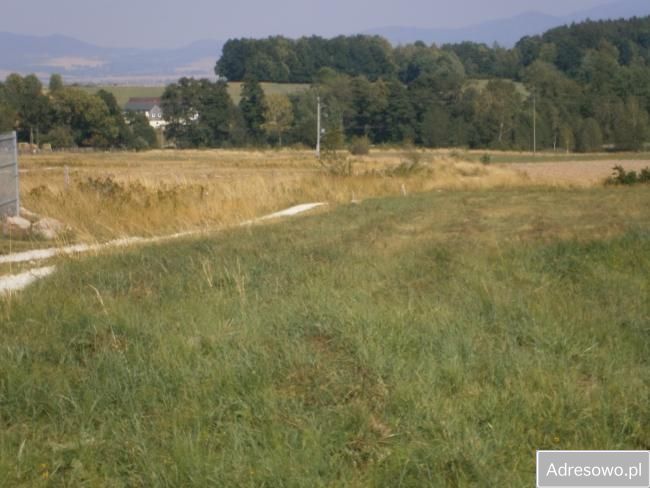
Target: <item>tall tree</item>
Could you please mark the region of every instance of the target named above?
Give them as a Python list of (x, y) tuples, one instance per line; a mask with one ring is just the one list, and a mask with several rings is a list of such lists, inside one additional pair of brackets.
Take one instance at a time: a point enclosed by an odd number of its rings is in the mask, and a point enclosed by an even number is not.
[(602, 150), (603, 140), (602, 132), (596, 120), (592, 118), (589, 118), (584, 120), (581, 125), (576, 143), (578, 152), (593, 152)]
[[(132, 130), (127, 124), (122, 110), (113, 94), (101, 88), (96, 94), (104, 103), (108, 110), (110, 118), (112, 119), (111, 124), (117, 129), (114, 137), (108, 142), (112, 146), (131, 147), (134, 143), (134, 138)], [(141, 149), (142, 144), (138, 144), (138, 149)], [(57, 89), (53, 92), (56, 93)]]
[(128, 132), (124, 141), (125, 146), (138, 150), (150, 149), (158, 147), (158, 139), (155, 129), (150, 125), (149, 120), (145, 114), (130, 111), (126, 115), (127, 128)]
[(414, 141), (416, 136), (414, 127), (415, 121), (415, 112), (409, 98), (407, 88), (399, 80), (394, 80), (388, 83), (388, 93), (387, 106), (382, 119), (382, 124), (388, 132), (387, 140), (391, 142), (403, 142), (407, 140)]
[(5, 94), (10, 107), (16, 112), (18, 120), (18, 128), (22, 130), (19, 135), (23, 140), (27, 140), (38, 143), (39, 135), (40, 132), (47, 129), (49, 125), (49, 100), (42, 92), (42, 85), (39, 79), (34, 75), (29, 75), (24, 78), (17, 74), (10, 74), (5, 81)]
[(633, 97), (628, 97), (622, 110), (620, 119), (617, 121), (614, 132), (616, 148), (620, 150), (637, 151), (643, 148), (644, 143), (648, 140), (649, 133), (648, 130), (648, 114), (642, 106), (637, 98)]
[(51, 93), (61, 89), (64, 87), (62, 75), (55, 73), (50, 76), (49, 85), (49, 90)]
[(236, 109), (228, 92), (227, 83), (221, 80), (215, 83), (209, 82), (204, 82), (202, 92), (199, 101), (199, 123), (207, 128), (210, 139), (210, 145), (219, 147), (227, 144), (233, 132), (236, 121)]
[(0, 82), (0, 132), (14, 131), (17, 117), (16, 111), (12, 107), (7, 98), (5, 90), (4, 83)]
[(266, 102), (265, 121), (262, 127), (271, 135), (278, 138), (278, 146), (282, 146), (282, 135), (290, 128), (294, 118), (293, 113), (293, 107), (290, 100), (286, 95), (278, 94), (273, 94), (267, 97)]
[(497, 148), (507, 148), (512, 147), (514, 136), (513, 131), (516, 125), (517, 116), (521, 108), (521, 96), (517, 93), (515, 85), (511, 82), (496, 80), (489, 82), (476, 99), (475, 114), (475, 122), (481, 135), (481, 140), (484, 145)]
[(99, 96), (89, 94), (81, 90), (69, 87), (65, 87), (52, 95), (52, 114), (54, 122), (53, 129), (65, 128), (69, 131), (75, 144), (80, 146), (97, 147), (107, 147), (111, 145), (118, 135), (119, 129), (104, 102)]
[(255, 78), (247, 77), (242, 85), (241, 99), (239, 105), (250, 140), (254, 143), (262, 143), (264, 132), (263, 126), (265, 122), (266, 101), (264, 92), (259, 82)]
[(181, 78), (178, 82), (168, 85), (163, 94), (161, 102), (163, 111), (163, 116), (167, 124), (165, 131), (166, 138), (174, 141), (178, 147), (219, 147), (229, 143), (237, 116), (235, 108), (227, 90), (227, 84), (223, 81), (212, 82), (206, 79), (198, 80), (187, 78)]

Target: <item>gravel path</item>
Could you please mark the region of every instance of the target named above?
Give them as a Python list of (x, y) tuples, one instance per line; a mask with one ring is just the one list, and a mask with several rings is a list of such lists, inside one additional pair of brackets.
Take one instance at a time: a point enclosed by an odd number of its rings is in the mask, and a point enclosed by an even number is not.
[[(0, 256), (0, 264), (31, 262), (46, 260), (57, 256), (99, 251), (104, 249), (124, 247), (131, 245), (146, 245), (204, 233), (206, 231), (189, 231), (170, 235), (148, 238), (135, 237), (119, 239), (100, 244), (81, 244), (56, 248), (41, 249)], [(38, 279), (52, 274), (55, 270), (54, 266), (37, 268), (19, 274), (0, 276), (0, 295), (13, 291), (22, 290)], [(320, 202), (299, 205), (245, 222), (240, 225), (249, 225), (268, 220), (277, 218), (297, 215), (328, 204)]]
[(53, 273), (55, 269), (54, 265), (49, 267), (44, 267), (32, 269), (26, 272), (15, 275), (4, 276), (0, 277), (0, 295), (11, 291), (24, 289), (32, 283), (39, 279), (47, 276)]

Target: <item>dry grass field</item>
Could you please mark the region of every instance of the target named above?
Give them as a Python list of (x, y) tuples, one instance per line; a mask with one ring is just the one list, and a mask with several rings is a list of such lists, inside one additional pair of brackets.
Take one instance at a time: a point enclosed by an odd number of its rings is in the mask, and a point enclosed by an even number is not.
[[(492, 164), (481, 164), (480, 159), (487, 153), (478, 151), (393, 149), (373, 149), (367, 156), (350, 156), (345, 150), (327, 169), (320, 164), (311, 150), (284, 149), (280, 150), (164, 150), (144, 152), (46, 153), (20, 156), (22, 205), (31, 211), (60, 220), (70, 229), (57, 244), (84, 242), (100, 242), (127, 236), (155, 236), (187, 231), (221, 229), (299, 203), (322, 201), (334, 205), (376, 197), (416, 193), (439, 189), (478, 189), (545, 186), (562, 187), (600, 186), (617, 163), (635, 171), (648, 166), (647, 155), (624, 154), (616, 161), (606, 154), (582, 155), (571, 161), (564, 155), (539, 154), (490, 152)], [(16, 240), (0, 239), (0, 254), (42, 247), (45, 243), (34, 240)]]
[[(139, 153), (56, 153), (26, 156), (21, 159), (21, 190), (24, 206), (32, 211), (61, 220), (72, 228), (71, 239), (83, 241), (101, 240), (128, 235), (148, 236), (180, 231), (228, 226), (272, 211), (303, 202), (322, 201), (334, 204), (380, 196), (419, 192), (440, 188), (476, 188), (527, 185), (531, 180), (507, 167), (485, 166), (438, 153), (390, 150), (376, 151), (367, 156), (347, 158), (351, 170), (344, 176), (336, 175), (323, 169), (310, 150), (250, 151), (238, 150), (164, 151)], [(64, 174), (67, 166), (69, 175), (67, 189)]]
[(534, 181), (541, 183), (560, 184), (570, 184), (578, 186), (591, 186), (599, 184), (606, 178), (612, 174), (612, 168), (619, 164), (628, 171), (634, 171), (638, 172), (650, 165), (649, 161), (641, 159), (621, 161), (611, 159), (609, 160), (602, 160), (562, 162), (512, 163), (513, 168), (526, 174)]

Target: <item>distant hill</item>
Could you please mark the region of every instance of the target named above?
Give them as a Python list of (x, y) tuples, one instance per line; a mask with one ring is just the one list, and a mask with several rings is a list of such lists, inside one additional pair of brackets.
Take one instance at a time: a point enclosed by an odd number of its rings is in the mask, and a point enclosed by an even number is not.
[(223, 43), (219, 41), (205, 40), (195, 42), (185, 47), (174, 49), (140, 49), (100, 47), (65, 36), (57, 35), (42, 37), (0, 32), (0, 75), (5, 75), (10, 72), (35, 73), (46, 79), (53, 72), (61, 73), (67, 81), (90, 82), (88, 81), (105, 82), (163, 83), (183, 76), (214, 77), (213, 69), (216, 60), (220, 56)]
[(403, 26), (388, 26), (369, 30), (364, 33), (383, 36), (394, 44), (401, 44), (412, 43), (419, 40), (428, 44), (432, 43), (441, 44), (469, 41), (484, 43), (491, 45), (495, 42), (505, 47), (511, 47), (524, 36), (540, 34), (554, 27), (581, 21), (588, 19), (594, 20), (624, 18), (650, 15), (650, 0), (621, 0), (614, 3), (576, 12), (567, 16), (559, 17), (537, 12), (528, 12), (509, 18), (495, 20), (460, 28), (423, 28)]

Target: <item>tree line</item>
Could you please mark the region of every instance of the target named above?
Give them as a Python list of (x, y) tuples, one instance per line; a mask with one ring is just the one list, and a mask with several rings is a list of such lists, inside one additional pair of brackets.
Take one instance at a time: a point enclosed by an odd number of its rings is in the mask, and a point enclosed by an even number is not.
[(35, 75), (21, 76), (17, 74), (10, 74), (0, 85), (0, 132), (16, 130), (20, 141), (29, 142), (34, 144), (49, 143), (55, 148), (82, 147), (138, 149), (147, 149), (158, 145), (156, 134), (145, 115), (131, 112), (125, 115), (112, 94), (104, 90), (91, 94), (77, 87), (65, 86), (59, 74), (52, 75), (47, 91)]
[[(427, 47), (421, 42), (410, 45), (393, 47), (382, 37), (357, 35), (324, 39), (318, 36), (304, 37), (295, 40), (277, 36), (261, 39), (231, 39), (224, 45), (222, 55), (215, 67), (216, 74), (229, 80), (242, 80), (248, 76), (264, 81), (282, 83), (311, 83), (323, 67), (352, 76), (364, 76), (372, 81), (382, 78), (396, 77), (404, 83), (409, 83), (416, 76), (419, 64), (435, 61), (436, 56), (417, 48)], [(440, 51), (451, 54), (462, 64), (468, 77), (477, 78), (503, 78), (521, 81), (522, 69), (539, 60), (552, 64), (573, 79), (581, 79), (584, 59), (594, 50), (599, 51), (605, 43), (615, 48), (614, 56), (619, 66), (631, 68), (647, 67), (650, 62), (650, 17), (622, 20), (588, 21), (552, 29), (541, 35), (524, 37), (511, 49), (471, 42), (442, 45)]]
[[(363, 36), (339, 37), (328, 41), (313, 37), (293, 41), (279, 37), (262, 40), (235, 40), (228, 43), (216, 68), (222, 81), (182, 79), (168, 87), (162, 100), (165, 117), (170, 123), (167, 134), (184, 147), (259, 144), (316, 144), (316, 97), (322, 100), (326, 143), (337, 145), (361, 136), (374, 144), (400, 144), (406, 142), (428, 147), (458, 147), (531, 150), (535, 139), (538, 148), (567, 151), (640, 150), (649, 139), (650, 80), (650, 40), (645, 32), (650, 30), (650, 18), (625, 21), (589, 22), (552, 30), (541, 36), (524, 38), (512, 50), (469, 43), (438, 47), (419, 43), (393, 48), (380, 38)], [(310, 78), (310, 89), (290, 96), (265, 96), (257, 81), (294, 81)], [(237, 106), (228, 98), (224, 78), (229, 72), (244, 77), (242, 101)], [(308, 69), (296, 62), (316, 50), (323, 49), (322, 55), (315, 54)], [(266, 69), (282, 70), (280, 78)]]
[(279, 36), (270, 37), (266, 39), (231, 39), (226, 42), (215, 70), (218, 75), (229, 80), (242, 80), (249, 77), (264, 81), (283, 83), (311, 83), (320, 69), (327, 67), (341, 73), (353, 76), (362, 75), (372, 80), (395, 75), (396, 69), (390, 43), (381, 37), (357, 35), (348, 37), (340, 36), (330, 39), (325, 39), (317, 36), (305, 37), (295, 40)]

